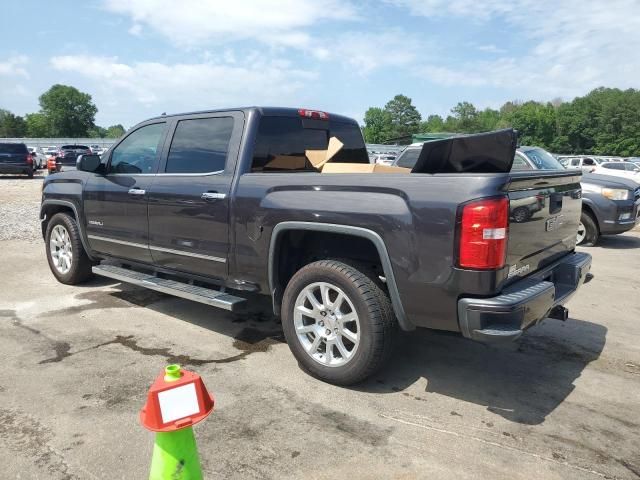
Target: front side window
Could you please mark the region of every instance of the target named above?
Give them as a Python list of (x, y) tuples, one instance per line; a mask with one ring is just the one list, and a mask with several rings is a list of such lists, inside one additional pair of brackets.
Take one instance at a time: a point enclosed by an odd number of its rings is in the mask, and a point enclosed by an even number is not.
[(563, 169), (562, 165), (558, 161), (558, 160), (545, 150), (541, 148), (531, 148), (524, 151), (525, 155), (531, 160), (537, 169), (550, 170), (561, 170)]
[(223, 171), (225, 167), (229, 145), (234, 125), (233, 117), (214, 117), (212, 118), (205, 118), (182, 120), (178, 122), (169, 151), (165, 173), (207, 173)]
[(166, 122), (143, 126), (136, 130), (126, 137), (113, 151), (111, 155), (111, 160), (108, 173), (143, 174), (154, 173), (154, 167), (165, 131), (166, 127)]

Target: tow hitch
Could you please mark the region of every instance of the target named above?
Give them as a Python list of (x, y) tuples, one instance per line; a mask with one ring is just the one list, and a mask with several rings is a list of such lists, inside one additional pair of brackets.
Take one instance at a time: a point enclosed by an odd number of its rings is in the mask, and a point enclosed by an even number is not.
[(560, 305), (553, 307), (548, 316), (548, 318), (556, 319), (557, 320), (566, 321), (568, 318), (569, 310), (563, 306)]

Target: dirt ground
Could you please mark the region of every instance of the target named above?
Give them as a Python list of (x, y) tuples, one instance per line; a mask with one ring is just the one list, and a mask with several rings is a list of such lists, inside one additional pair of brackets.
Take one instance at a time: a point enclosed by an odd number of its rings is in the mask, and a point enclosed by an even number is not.
[(252, 298), (247, 313), (233, 315), (210, 307), (102, 279), (75, 288), (57, 283), (49, 271), (37, 221), (41, 179), (0, 178), (0, 365), (0, 464), (3, 478), (44, 479), (147, 478), (154, 436), (137, 422), (149, 385), (166, 364), (176, 362), (199, 373), (216, 397), (216, 409), (210, 417), (194, 428), (206, 478), (236, 479), (289, 478), (331, 479), (430, 478), (551, 479), (640, 478), (640, 231), (603, 239), (599, 247), (584, 249), (592, 254), (594, 279), (569, 302), (570, 318), (567, 322), (548, 320), (511, 345), (485, 346), (445, 332), (420, 331), (404, 336), (390, 365), (365, 384), (343, 389), (316, 381), (301, 371), (282, 339), (281, 327), (264, 299)]

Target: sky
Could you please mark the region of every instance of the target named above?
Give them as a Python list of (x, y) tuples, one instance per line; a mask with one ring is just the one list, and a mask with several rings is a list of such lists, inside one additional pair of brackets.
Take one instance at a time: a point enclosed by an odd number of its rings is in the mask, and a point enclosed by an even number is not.
[(91, 95), (98, 109), (97, 125), (123, 124), (126, 128), (157, 114), (254, 105), (303, 107), (344, 114), (361, 120), (370, 106), (382, 106), (399, 92), (410, 97), (424, 118), (430, 114), (447, 115), (456, 102), (470, 101), (480, 108), (497, 108), (507, 100), (570, 100), (598, 87), (640, 88), (640, 0), (391, 0), (369, 1), (331, 0), (56, 0), (4, 0), (0, 13), (0, 107), (21, 115), (38, 111), (38, 96), (55, 83), (69, 84)]

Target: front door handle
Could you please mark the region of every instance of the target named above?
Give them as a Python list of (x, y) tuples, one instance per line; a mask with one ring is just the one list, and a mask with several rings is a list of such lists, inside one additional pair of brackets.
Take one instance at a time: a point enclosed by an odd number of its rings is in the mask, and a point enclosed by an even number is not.
[(141, 196), (146, 194), (146, 190), (134, 187), (128, 190), (128, 194), (132, 195), (136, 195)]
[(212, 192), (205, 192), (201, 194), (201, 199), (209, 201), (212, 201), (226, 198), (226, 194), (222, 193)]

